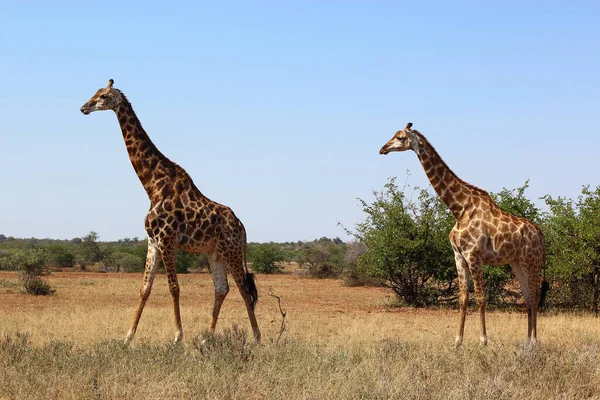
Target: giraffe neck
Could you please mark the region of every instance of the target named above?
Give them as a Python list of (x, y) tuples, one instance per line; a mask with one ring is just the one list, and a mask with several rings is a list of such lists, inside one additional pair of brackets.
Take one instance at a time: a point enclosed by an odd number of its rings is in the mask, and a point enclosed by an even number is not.
[(447, 206), (458, 220), (466, 209), (473, 189), (481, 190), (461, 180), (447, 165), (439, 155), (435, 149), (421, 133), (414, 131), (419, 140), (419, 146), (415, 151), (423, 167), (426, 174), (434, 189), (440, 198)]
[(122, 100), (115, 111), (120, 125), (129, 157), (133, 167), (149, 197), (152, 203), (159, 199), (162, 192), (162, 188), (174, 178), (176, 173), (176, 164), (163, 155), (153, 143), (143, 128), (131, 105), (121, 92)]

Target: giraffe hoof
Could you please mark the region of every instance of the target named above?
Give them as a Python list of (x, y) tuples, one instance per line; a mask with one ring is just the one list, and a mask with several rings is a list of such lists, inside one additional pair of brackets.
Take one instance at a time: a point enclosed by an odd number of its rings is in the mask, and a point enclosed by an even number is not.
[(461, 347), (462, 343), (462, 337), (456, 337), (454, 344), (454, 347), (458, 349), (459, 348)]
[(483, 346), (487, 346), (488, 343), (487, 336), (482, 336), (480, 339), (480, 345)]

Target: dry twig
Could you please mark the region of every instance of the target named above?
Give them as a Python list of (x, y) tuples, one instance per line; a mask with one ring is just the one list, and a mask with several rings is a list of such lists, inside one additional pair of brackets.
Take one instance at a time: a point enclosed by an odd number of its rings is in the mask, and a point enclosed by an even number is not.
[(285, 320), (287, 313), (282, 309), (281, 304), (281, 299), (279, 296), (275, 295), (272, 288), (270, 288), (269, 291), (268, 295), (277, 299), (279, 307), (280, 312), (282, 316), (282, 320), (280, 329), (279, 334), (276, 340), (275, 339), (275, 343), (278, 343), (282, 335), (285, 330)]

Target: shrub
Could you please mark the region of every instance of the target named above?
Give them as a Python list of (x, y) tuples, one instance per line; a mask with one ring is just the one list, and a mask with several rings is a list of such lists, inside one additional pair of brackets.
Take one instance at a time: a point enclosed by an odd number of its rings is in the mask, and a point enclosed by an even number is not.
[(74, 267), (75, 263), (75, 256), (65, 245), (58, 244), (49, 245), (44, 247), (48, 254), (48, 264), (52, 266), (63, 268), (70, 268)]
[(189, 273), (190, 268), (194, 265), (195, 255), (178, 249), (176, 257), (176, 272), (179, 274), (185, 274)]
[(43, 249), (37, 249), (29, 249), (19, 250), (11, 256), (11, 262), (20, 272), (20, 279), (27, 294), (42, 295), (49, 295), (55, 292), (47, 283), (39, 277), (45, 274), (47, 254)]
[(0, 250), (0, 270), (16, 270), (16, 267), (12, 264), (11, 260), (11, 256), (9, 252), (5, 250)]
[(284, 261), (285, 257), (279, 246), (276, 244), (271, 242), (271, 243), (256, 244), (249, 247), (248, 256), (249, 260), (252, 264), (251, 267), (255, 272), (269, 274), (282, 271), (282, 262)]
[(405, 194), (405, 189), (399, 189), (392, 177), (381, 192), (374, 191), (375, 200), (370, 204), (360, 199), (366, 220), (356, 226), (356, 232), (346, 231), (366, 245), (366, 250), (358, 259), (358, 269), (377, 279), (384, 280), (405, 303), (414, 306), (423, 306), (437, 303), (454, 294), (456, 290), (455, 278), (456, 272), (454, 257), (448, 238), (448, 234), (454, 222), (454, 218), (439, 198), (427, 191), (415, 189), (416, 201)]
[(552, 290), (549, 295), (549, 304), (583, 308), (587, 308), (597, 313), (600, 300), (600, 186), (593, 189), (587, 186), (582, 189), (581, 195), (575, 200), (559, 197), (555, 199), (548, 195), (543, 198), (551, 211), (545, 220), (544, 229), (548, 246), (548, 271), (549, 278), (552, 282)]
[(304, 243), (297, 253), (296, 260), (300, 266), (305, 266), (308, 270), (308, 275), (317, 278), (323, 278), (340, 277), (344, 267), (344, 261), (347, 245), (338, 238), (332, 239), (323, 237), (312, 242)]
[(235, 324), (230, 328), (226, 328), (220, 333), (211, 334), (206, 331), (200, 336), (195, 336), (192, 340), (192, 348), (195, 349), (202, 358), (210, 359), (214, 366), (218, 367), (222, 364), (230, 366), (235, 365), (243, 365), (252, 360), (254, 346), (249, 343), (247, 331)]
[(23, 281), (24, 286), (26, 294), (39, 295), (50, 295), (55, 293), (55, 289), (54, 289), (45, 281), (38, 277), (29, 277)]
[(105, 250), (103, 253), (103, 258), (102, 263), (106, 271), (125, 272), (140, 272), (144, 270), (145, 266), (145, 259), (136, 254), (125, 251), (114, 251)]

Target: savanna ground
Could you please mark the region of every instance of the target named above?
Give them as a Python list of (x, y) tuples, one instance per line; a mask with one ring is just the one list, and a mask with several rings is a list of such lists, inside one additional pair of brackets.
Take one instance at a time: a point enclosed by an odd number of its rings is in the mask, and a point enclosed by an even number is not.
[[(452, 346), (458, 317), (456, 310), (420, 310), (392, 307), (394, 296), (387, 289), (367, 287), (343, 287), (340, 281), (308, 279), (292, 274), (258, 275), (259, 301), (256, 312), (263, 335), (263, 345), (253, 345), (245, 309), (236, 288), (232, 285), (217, 326), (217, 335), (201, 344), (212, 306), (212, 282), (209, 274), (180, 275), (182, 316), (185, 337), (182, 345), (169, 345), (174, 333), (171, 302), (164, 274), (157, 277), (132, 346), (121, 345), (137, 302), (141, 274), (55, 272), (45, 279), (58, 291), (52, 296), (21, 295), (16, 273), (0, 272), (0, 399), (265, 399), (504, 399), (600, 399), (600, 320), (588, 314), (547, 314), (539, 317), (540, 346), (532, 349), (524, 344), (527, 321), (524, 311), (487, 313), (489, 346), (479, 347), (478, 319), (473, 310), (468, 316), (464, 347), (457, 350)], [(266, 294), (271, 290), (280, 297), (286, 313), (286, 330), (278, 342), (281, 318), (276, 300)]]

